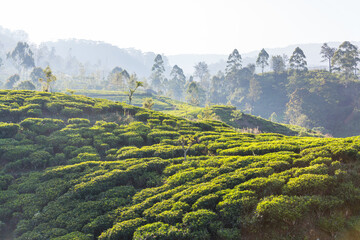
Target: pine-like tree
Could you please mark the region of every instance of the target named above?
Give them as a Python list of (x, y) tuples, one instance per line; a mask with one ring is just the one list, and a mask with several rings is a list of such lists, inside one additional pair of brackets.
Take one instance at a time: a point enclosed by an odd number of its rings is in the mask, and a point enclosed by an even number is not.
[(151, 81), (152, 79), (151, 86), (152, 86), (154, 90), (159, 91), (163, 89), (164, 72), (165, 72), (164, 63), (161, 55), (159, 54), (155, 57), (154, 62), (154, 63), (152, 67), (152, 73), (150, 77)]
[(356, 76), (357, 65), (360, 60), (359, 56), (359, 52), (357, 46), (353, 45), (349, 41), (345, 41), (340, 45), (338, 49), (334, 54), (332, 61), (332, 64), (335, 66), (334, 70), (344, 71), (347, 75), (351, 74), (353, 71)]
[(184, 95), (184, 89), (186, 81), (186, 78), (184, 74), (182, 69), (176, 65), (175, 65), (172, 70), (170, 74), (171, 78), (169, 81), (169, 85), (170, 91), (175, 99), (180, 100), (182, 100)]
[(327, 43), (324, 43), (321, 48), (321, 52), (320, 53), (323, 60), (321, 61), (323, 62), (328, 61), (329, 66), (329, 70), (330, 74), (332, 72), (332, 68), (331, 61), (336, 51), (336, 48), (332, 48), (327, 45)]
[(307, 66), (306, 57), (303, 51), (298, 47), (294, 50), (294, 51), (291, 57), (290, 58), (289, 62), (290, 64), (290, 68), (297, 71), (307, 71)]
[(256, 64), (261, 67), (262, 71), (263, 74), (264, 72), (264, 68), (269, 65), (268, 61), (269, 57), (269, 55), (264, 48), (260, 51), (260, 52), (256, 61)]
[(234, 49), (233, 51), (228, 57), (225, 73), (226, 75), (227, 76), (231, 74), (236, 74), (236, 72), (242, 68), (242, 58), (237, 49)]

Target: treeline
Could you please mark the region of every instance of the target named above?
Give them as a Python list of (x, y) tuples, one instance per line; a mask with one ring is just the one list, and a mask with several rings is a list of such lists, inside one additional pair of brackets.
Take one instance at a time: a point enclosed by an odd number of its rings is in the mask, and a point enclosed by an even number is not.
[[(321, 48), (320, 53), (323, 60), (329, 63), (329, 70), (308, 70), (306, 56), (298, 46), (289, 58), (285, 55), (269, 56), (265, 49), (260, 50), (256, 63), (242, 66), (242, 57), (236, 49), (229, 55), (225, 72), (220, 71), (212, 77), (205, 62), (200, 62), (194, 66), (194, 74), (187, 79), (180, 66), (175, 65), (167, 78), (165, 74), (164, 64), (160, 54), (155, 58), (151, 76), (145, 86), (159, 94), (166, 95), (175, 99), (185, 101), (193, 105), (202, 106), (214, 104), (225, 104), (235, 106), (242, 111), (268, 118), (274, 121), (299, 125), (304, 127), (313, 128), (318, 131), (336, 136), (346, 136), (360, 134), (360, 126), (356, 123), (359, 116), (357, 103), (360, 96), (357, 89), (360, 87), (357, 75), (357, 65), (360, 60), (358, 48), (346, 40), (338, 49), (329, 47), (325, 42)], [(120, 85), (119, 90), (125, 90), (131, 83), (128, 73), (124, 70), (117, 68), (109, 75), (108, 86), (113, 89)], [(255, 74), (256, 65), (261, 68), (262, 74)], [(271, 66), (272, 72), (263, 72), (266, 66)]]
[[(348, 136), (360, 133), (360, 126), (356, 123), (359, 115), (357, 104), (359, 97), (358, 91), (359, 85), (357, 73), (357, 65), (360, 60), (358, 47), (345, 40), (337, 49), (329, 47), (326, 43), (319, 49), (322, 59), (328, 63), (328, 70), (309, 70), (304, 52), (298, 46), (290, 57), (283, 55), (270, 56), (265, 49), (261, 50), (255, 63), (243, 67), (242, 58), (236, 49), (229, 55), (225, 69), (212, 76), (205, 62), (200, 62), (194, 66), (194, 72), (192, 76), (187, 77), (179, 65), (173, 66), (169, 75), (166, 74), (166, 67), (162, 56), (157, 54), (152, 68), (151, 75), (147, 78), (140, 79), (135, 73), (130, 73), (121, 67), (115, 67), (106, 78), (90, 78), (83, 72), (81, 78), (70, 80), (61, 73), (54, 79), (46, 75), (52, 73), (50, 68), (43, 69), (35, 66), (34, 54), (29, 46), (25, 43), (20, 42), (12, 51), (8, 52), (6, 59), (14, 64), (20, 72), (9, 77), (3, 85), (4, 89), (19, 89), (57, 91), (72, 87), (79, 88), (106, 90), (117, 90), (129, 92), (136, 88), (138, 82), (142, 82), (142, 88), (149, 93), (163, 95), (198, 106), (203, 106), (215, 104), (232, 105), (244, 112), (257, 115), (278, 122), (295, 124), (299, 125), (336, 136)], [(263, 72), (269, 65), (272, 70), (271, 72)], [(261, 73), (256, 73), (256, 67), (261, 68)]]

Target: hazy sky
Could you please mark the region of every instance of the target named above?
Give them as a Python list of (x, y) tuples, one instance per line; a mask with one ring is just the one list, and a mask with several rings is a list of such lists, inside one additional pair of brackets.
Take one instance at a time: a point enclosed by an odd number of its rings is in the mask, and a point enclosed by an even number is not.
[(156, 53), (172, 54), (187, 53), (210, 53), (229, 54), (235, 47), (242, 53), (263, 48), (282, 47), (292, 44), (351, 40), (350, 41), (360, 40), (360, 1), (356, 0), (126, 0), (7, 0), (3, 0), (0, 9), (0, 25), (13, 30), (18, 29), (24, 30), (30, 35), (30, 40), (36, 43), (50, 40), (76, 38), (103, 41), (125, 48), (132, 47), (146, 51), (152, 51)]

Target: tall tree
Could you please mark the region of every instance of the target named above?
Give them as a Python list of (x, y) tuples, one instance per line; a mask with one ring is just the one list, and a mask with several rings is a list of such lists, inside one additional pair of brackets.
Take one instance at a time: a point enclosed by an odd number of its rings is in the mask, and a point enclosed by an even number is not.
[(234, 49), (233, 51), (228, 57), (225, 73), (227, 77), (230, 74), (236, 74), (236, 72), (242, 68), (242, 58), (237, 49)]
[(335, 67), (334, 69), (343, 71), (348, 75), (352, 73), (353, 71), (356, 76), (357, 65), (360, 60), (359, 56), (359, 52), (357, 46), (353, 45), (348, 41), (344, 41), (339, 47), (334, 54), (332, 61), (332, 62)]
[(220, 104), (226, 104), (227, 100), (228, 93), (225, 89), (224, 87), (225, 81), (225, 77), (223, 73), (224, 72), (219, 71), (218, 73), (211, 78), (210, 91), (210, 96), (209, 98), (211, 103)]
[(291, 57), (290, 58), (289, 62), (290, 64), (290, 68), (297, 71), (307, 71), (307, 66), (306, 57), (303, 51), (298, 47), (294, 50), (294, 51)]
[(207, 62), (201, 62), (197, 63), (194, 67), (195, 71), (194, 72), (194, 77), (196, 77), (201, 81), (203, 81), (203, 79), (208, 77), (209, 73), (208, 66), (206, 63)]
[(264, 72), (264, 68), (269, 65), (268, 61), (269, 57), (269, 55), (264, 48), (260, 51), (260, 52), (256, 61), (256, 64), (261, 67), (262, 71), (263, 74)]
[(249, 90), (247, 97), (251, 107), (251, 109), (250, 111), (251, 113), (254, 107), (255, 102), (259, 100), (262, 93), (261, 87), (258, 81), (254, 76), (250, 81), (250, 85)]
[(7, 53), (7, 58), (12, 60), (20, 73), (25, 72), (23, 71), (34, 67), (35, 67), (34, 59), (32, 50), (31, 50), (29, 45), (25, 42), (18, 42), (16, 47), (12, 51)]
[[(199, 78), (200, 82), (200, 87), (204, 89), (209, 89), (210, 87), (210, 74), (208, 69), (208, 65), (204, 62), (199, 62), (198, 64), (194, 66), (195, 70), (194, 75), (195, 77)], [(209, 91), (206, 91), (206, 99), (210, 98), (209, 97)]]
[(270, 65), (273, 70), (276, 74), (280, 74), (278, 73), (285, 71), (285, 62), (283, 57), (279, 55), (275, 55), (277, 56), (272, 56), (272, 57), (270, 61)]
[(183, 96), (184, 87), (186, 82), (186, 78), (184, 74), (182, 69), (176, 65), (172, 68), (172, 70), (170, 74), (171, 78), (169, 81), (169, 85), (170, 91), (175, 99), (180, 100), (182, 100)]
[(228, 56), (228, 58), (225, 71), (225, 80), (224, 87), (229, 97), (240, 85), (238, 81), (242, 79), (238, 76), (238, 74), (242, 68), (242, 58), (237, 49), (234, 49), (232, 53)]
[(321, 48), (321, 52), (320, 53), (323, 60), (321, 61), (323, 62), (328, 61), (329, 66), (329, 70), (330, 74), (332, 72), (332, 68), (331, 61), (335, 53), (336, 49), (337, 48), (333, 48), (329, 47), (327, 43), (324, 43)]
[(161, 55), (159, 54), (155, 57), (154, 62), (154, 63), (152, 67), (152, 72), (151, 77), (150, 77), (152, 81), (151, 84), (153, 88), (157, 91), (161, 90), (164, 78), (164, 71), (165, 73), (164, 63)]

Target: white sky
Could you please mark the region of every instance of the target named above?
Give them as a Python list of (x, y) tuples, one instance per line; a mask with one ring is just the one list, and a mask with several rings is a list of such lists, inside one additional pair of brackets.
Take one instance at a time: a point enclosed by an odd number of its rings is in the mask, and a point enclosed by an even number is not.
[(13, 30), (20, 29), (25, 30), (29, 35), (32, 42), (39, 43), (43, 41), (72, 38), (95, 40), (107, 42), (123, 48), (133, 47), (140, 50), (166, 54), (199, 53), (208, 53), (229, 54), (235, 47), (241, 52), (247, 52), (263, 48), (282, 47), (292, 44), (305, 43), (317, 43), (348, 40), (353, 41), (360, 40), (360, 1), (356, 0), (125, 0), (3, 0), (0, 9), (0, 25)]

